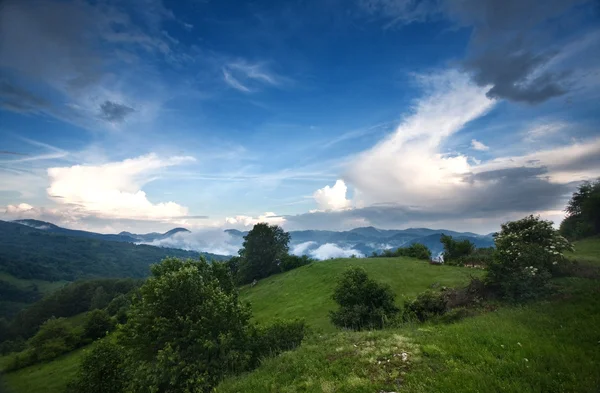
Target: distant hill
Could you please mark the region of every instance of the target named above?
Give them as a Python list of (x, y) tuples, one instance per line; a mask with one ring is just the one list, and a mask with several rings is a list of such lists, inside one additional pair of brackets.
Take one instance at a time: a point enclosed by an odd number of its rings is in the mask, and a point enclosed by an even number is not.
[(129, 232), (121, 232), (118, 234), (104, 234), (86, 231), (63, 228), (51, 223), (32, 219), (23, 219), (12, 221), (17, 223), (48, 232), (61, 234), (69, 236), (83, 237), (111, 241), (128, 242), (132, 243), (145, 242), (149, 242), (166, 239), (180, 232), (191, 232), (184, 228), (175, 228), (163, 233), (134, 234)]
[[(143, 277), (149, 275), (149, 265), (158, 262), (167, 256), (187, 258), (196, 258), (201, 254), (210, 259), (225, 259), (226, 257), (214, 254), (145, 245), (138, 245), (124, 241), (111, 241), (111, 236), (122, 236), (120, 235), (102, 235), (105, 237), (94, 237), (92, 232), (66, 230), (41, 221), (27, 220), (28, 224), (0, 221), (0, 270), (18, 278), (52, 281), (64, 280), (71, 281), (82, 278), (103, 277)], [(40, 229), (33, 226), (41, 224), (49, 227)]]
[[(467, 239), (474, 243), (478, 248), (494, 246), (492, 234), (480, 235), (470, 232), (459, 232), (445, 229), (411, 228), (401, 230), (379, 229), (371, 226), (357, 228), (345, 231), (309, 230), (291, 231), (291, 249), (304, 243), (311, 243), (302, 248), (303, 252), (307, 254), (326, 244), (333, 244), (342, 249), (370, 256), (374, 252), (380, 252), (385, 249), (401, 247), (416, 243), (425, 244), (435, 256), (443, 251), (443, 246), (440, 241), (441, 234), (450, 235), (457, 239)], [(234, 229), (227, 229), (225, 232), (241, 240), (248, 232), (244, 232)]]

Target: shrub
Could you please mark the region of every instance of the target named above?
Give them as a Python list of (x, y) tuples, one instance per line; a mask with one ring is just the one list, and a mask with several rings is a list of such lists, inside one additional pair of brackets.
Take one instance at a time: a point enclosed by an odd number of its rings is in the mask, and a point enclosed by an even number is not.
[(418, 243), (414, 243), (407, 247), (402, 247), (397, 249), (394, 256), (402, 256), (411, 257), (424, 260), (431, 260), (432, 254), (428, 247), (422, 244)]
[(300, 345), (305, 335), (307, 328), (305, 322), (301, 320), (287, 321), (278, 320), (269, 325), (257, 327), (253, 333), (252, 339), (253, 351), (253, 365), (257, 365), (262, 358), (276, 355), (284, 351), (291, 350)]
[(468, 255), (475, 251), (475, 246), (472, 242), (467, 239), (461, 240), (456, 240), (449, 236), (442, 233), (440, 240), (444, 247), (443, 259), (445, 263), (455, 260)]
[(84, 325), (84, 337), (88, 339), (95, 340), (103, 337), (109, 332), (113, 330), (115, 326), (115, 323), (109, 315), (106, 310), (97, 310), (90, 311), (86, 317)]
[(558, 265), (565, 262), (563, 251), (572, 249), (571, 244), (552, 227), (552, 222), (543, 220), (538, 217), (529, 216), (520, 220), (503, 224), (500, 231), (495, 237), (496, 251), (488, 270), (487, 279), (489, 284), (497, 289), (500, 295), (508, 300), (526, 300), (539, 296), (547, 289), (547, 285), (551, 276), (550, 272)]
[(467, 255), (464, 255), (455, 259), (451, 259), (445, 263), (450, 265), (461, 266), (475, 266), (486, 267), (492, 263), (493, 257), (495, 250), (491, 247), (487, 248), (480, 248), (476, 249), (471, 253)]
[(210, 392), (225, 375), (247, 369), (252, 357), (249, 341), (249, 309), (240, 303), (230, 276), (219, 276), (221, 270), (213, 270), (212, 266), (203, 259), (196, 261), (167, 258), (160, 264), (151, 266), (152, 275), (142, 286), (130, 309), (127, 322), (120, 331), (119, 342), (127, 352), (131, 373), (128, 383), (128, 391), (145, 392)]
[(81, 339), (80, 335), (74, 331), (64, 318), (51, 318), (44, 323), (40, 328), (37, 334), (29, 340), (29, 347), (33, 350), (33, 355), (36, 361), (50, 360), (64, 353), (71, 351), (80, 345)]
[(126, 384), (125, 370), (125, 356), (122, 348), (108, 340), (102, 340), (93, 346), (90, 352), (86, 353), (82, 360), (75, 378), (69, 385), (67, 391), (70, 393), (117, 393), (123, 392)]
[(417, 320), (423, 322), (435, 316), (443, 315), (448, 310), (447, 301), (443, 294), (430, 291), (426, 291), (419, 294), (415, 299), (405, 302), (404, 308), (403, 319), (407, 321)]
[(307, 265), (315, 261), (306, 255), (300, 256), (291, 255), (287, 255), (281, 259), (280, 268), (282, 272), (288, 271), (302, 266)]
[(381, 328), (397, 314), (399, 310), (394, 303), (395, 296), (390, 287), (376, 282), (368, 278), (366, 271), (358, 267), (351, 267), (342, 276), (338, 282), (333, 295), (333, 298), (340, 307), (338, 310), (330, 312), (330, 319), (335, 326), (356, 330)]

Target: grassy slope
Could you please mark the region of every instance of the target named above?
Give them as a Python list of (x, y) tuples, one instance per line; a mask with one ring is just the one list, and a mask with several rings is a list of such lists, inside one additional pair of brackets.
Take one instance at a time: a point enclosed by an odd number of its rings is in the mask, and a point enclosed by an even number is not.
[(55, 290), (60, 288), (69, 282), (67, 281), (47, 281), (35, 279), (21, 279), (13, 276), (5, 272), (0, 271), (0, 280), (5, 281), (23, 289), (27, 289), (33, 285), (37, 286), (39, 292), (45, 295)]
[(389, 284), (397, 294), (397, 303), (402, 304), (403, 298), (413, 296), (426, 289), (432, 284), (436, 282), (443, 286), (452, 286), (467, 282), (470, 274), (481, 275), (481, 270), (434, 265), (408, 258), (377, 258), (373, 259), (340, 259), (316, 263), (262, 280), (253, 288), (246, 287), (241, 290), (241, 300), (250, 302), (254, 316), (258, 322), (264, 322), (276, 318), (304, 318), (311, 327), (330, 332), (335, 330), (328, 320), (328, 311), (334, 309), (335, 305), (331, 297), (338, 276), (350, 265), (359, 265), (365, 268), (370, 277)]
[[(600, 385), (600, 329), (600, 284), (594, 280), (569, 278), (553, 281), (558, 290), (554, 298), (524, 306), (507, 307), (448, 325), (423, 325), (373, 332), (347, 332), (312, 336), (299, 349), (265, 361), (256, 371), (225, 380), (216, 390), (220, 393), (364, 392), (391, 391), (416, 392), (597, 392)], [(600, 261), (600, 238), (578, 242), (574, 257), (591, 261)], [(407, 361), (402, 360), (402, 352), (406, 353)]]
[(573, 257), (579, 260), (584, 261), (598, 265), (600, 265), (600, 237), (596, 236), (596, 237), (589, 238), (582, 240), (578, 241), (574, 243), (575, 251), (574, 253), (568, 253)]

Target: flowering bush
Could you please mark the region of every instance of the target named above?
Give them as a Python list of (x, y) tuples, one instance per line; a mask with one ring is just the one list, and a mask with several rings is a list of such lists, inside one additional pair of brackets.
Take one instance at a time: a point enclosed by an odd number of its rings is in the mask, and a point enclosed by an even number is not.
[(500, 231), (495, 237), (496, 252), (488, 272), (488, 282), (499, 289), (502, 296), (516, 300), (522, 300), (538, 296), (546, 287), (552, 271), (556, 270), (565, 260), (563, 252), (572, 249), (572, 245), (553, 228), (552, 222), (531, 215), (520, 220), (503, 224)]

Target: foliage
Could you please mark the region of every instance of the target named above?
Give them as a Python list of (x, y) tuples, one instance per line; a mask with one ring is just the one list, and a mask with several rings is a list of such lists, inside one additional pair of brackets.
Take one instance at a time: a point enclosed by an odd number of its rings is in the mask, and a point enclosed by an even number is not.
[(469, 239), (457, 240), (453, 239), (452, 236), (441, 234), (440, 241), (444, 247), (443, 259), (445, 263), (457, 260), (462, 257), (472, 254), (475, 250), (475, 246)]
[(258, 365), (263, 358), (274, 356), (284, 351), (291, 350), (299, 346), (304, 338), (307, 329), (306, 324), (303, 320), (296, 320), (290, 321), (276, 320), (270, 324), (265, 326), (260, 325), (253, 330), (251, 338), (253, 358), (253, 366)]
[[(16, 223), (0, 221), (0, 271), (5, 271), (16, 277), (26, 279), (40, 279), (50, 281), (64, 280), (71, 281), (95, 277), (128, 277), (141, 278), (147, 276), (149, 264), (158, 262), (168, 256), (187, 258), (200, 256), (195, 252), (129, 243), (68, 236), (47, 232)], [(224, 257), (212, 254), (205, 255), (212, 259), (224, 259)]]
[(125, 364), (125, 355), (123, 349), (116, 344), (107, 339), (99, 341), (90, 352), (86, 353), (82, 360), (75, 378), (69, 385), (67, 391), (74, 393), (118, 393), (123, 392), (126, 385), (126, 375), (123, 371)]
[(394, 303), (395, 295), (389, 286), (377, 282), (369, 278), (365, 270), (359, 267), (351, 267), (341, 276), (333, 293), (333, 298), (340, 308), (330, 313), (330, 319), (335, 326), (357, 330), (383, 328), (387, 322), (397, 314), (399, 310)]
[(299, 267), (307, 265), (315, 261), (306, 255), (299, 256), (293, 255), (287, 255), (282, 258), (280, 266), (281, 271), (285, 272)]
[(447, 301), (443, 294), (434, 292), (428, 290), (418, 295), (415, 299), (405, 302), (404, 308), (403, 319), (407, 321), (416, 320), (423, 322), (435, 316), (443, 315), (448, 310)]
[(501, 231), (495, 235), (496, 252), (493, 260), (489, 267), (487, 278), (489, 283), (499, 290), (500, 295), (510, 300), (526, 300), (540, 295), (546, 288), (554, 266), (564, 262), (563, 252), (572, 249), (571, 244), (554, 229), (551, 222), (531, 215), (520, 220), (506, 223), (501, 225)]
[(579, 186), (577, 191), (573, 194), (565, 210), (567, 214), (567, 216), (560, 226), (560, 231), (562, 235), (570, 239), (578, 239), (600, 233), (600, 179), (593, 182), (585, 182)]
[(125, 279), (98, 279), (72, 283), (55, 292), (35, 303), (19, 313), (10, 323), (10, 334), (9, 338), (15, 338), (19, 336), (27, 338), (33, 335), (42, 323), (52, 316), (59, 317), (67, 317), (76, 315), (91, 310), (93, 305), (93, 301), (98, 295), (98, 288), (101, 288), (107, 299), (111, 299), (121, 294), (129, 293), (140, 285), (141, 280)]
[(115, 324), (113, 320), (110, 316), (107, 311), (97, 309), (92, 311), (87, 314), (83, 329), (83, 333), (85, 338), (93, 340), (104, 337), (107, 333), (113, 330), (115, 326)]
[(245, 369), (248, 365), (252, 355), (249, 349), (248, 340), (250, 310), (240, 303), (230, 277), (225, 279), (215, 272), (220, 269), (202, 259), (197, 261), (167, 258), (160, 264), (151, 267), (152, 275), (141, 287), (131, 306), (127, 323), (123, 327), (118, 340), (130, 356), (129, 367), (131, 374), (129, 391), (190, 392), (209, 392), (224, 375)]
[(257, 223), (249, 233), (244, 237), (243, 248), (238, 252), (242, 258), (242, 263), (240, 267), (240, 278), (242, 283), (249, 283), (256, 279), (262, 279), (280, 271), (279, 265), (282, 259), (288, 255), (289, 247), (290, 235), (277, 225), (269, 225), (265, 223)]
[(492, 262), (495, 251), (495, 249), (491, 247), (485, 248), (478, 248), (468, 255), (464, 255), (458, 258), (445, 261), (446, 264), (457, 266), (475, 266), (486, 267)]
[(387, 249), (382, 251), (381, 255), (379, 255), (375, 252), (373, 252), (372, 257), (410, 257), (425, 260), (431, 260), (432, 254), (428, 247), (420, 243), (414, 243), (406, 247), (402, 247), (395, 249), (397, 250)]
[(131, 304), (131, 293), (127, 294), (120, 294), (113, 298), (106, 308), (109, 315), (114, 317), (118, 323), (124, 324), (127, 319), (127, 312)]

